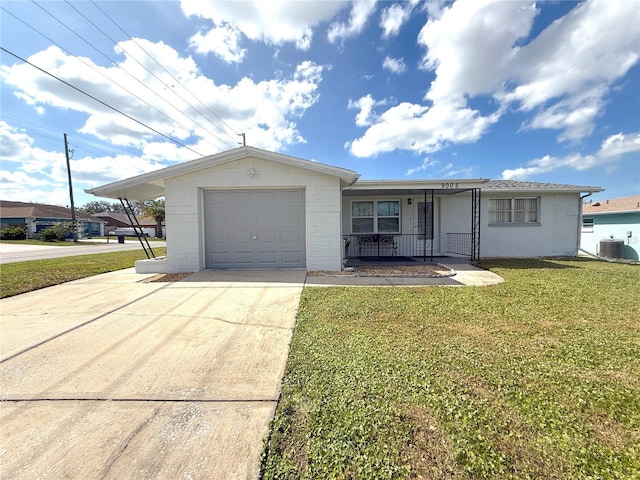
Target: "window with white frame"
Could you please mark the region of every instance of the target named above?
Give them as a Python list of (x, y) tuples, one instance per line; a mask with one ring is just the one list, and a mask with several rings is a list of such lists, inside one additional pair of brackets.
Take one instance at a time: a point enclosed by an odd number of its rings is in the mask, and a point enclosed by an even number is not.
[(588, 233), (592, 233), (594, 230), (594, 219), (592, 218), (584, 218), (583, 216), (582, 223), (582, 232)]
[(511, 198), (489, 199), (489, 225), (525, 224), (534, 225), (539, 224), (539, 197), (520, 197), (516, 198)]
[(400, 233), (400, 200), (362, 200), (352, 202), (352, 233)]

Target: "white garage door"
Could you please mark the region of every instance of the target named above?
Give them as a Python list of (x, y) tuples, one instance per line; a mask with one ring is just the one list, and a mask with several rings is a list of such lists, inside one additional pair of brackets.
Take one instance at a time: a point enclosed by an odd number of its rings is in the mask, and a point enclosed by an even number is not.
[(276, 190), (215, 190), (205, 191), (204, 198), (206, 268), (302, 268), (306, 266), (305, 251), (305, 203), (304, 190)]

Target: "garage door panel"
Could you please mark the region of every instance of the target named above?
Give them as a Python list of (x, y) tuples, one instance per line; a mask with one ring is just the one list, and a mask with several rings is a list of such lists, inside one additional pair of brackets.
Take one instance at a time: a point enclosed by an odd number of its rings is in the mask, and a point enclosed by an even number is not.
[(282, 242), (285, 243), (298, 243), (302, 241), (302, 237), (301, 232), (297, 231), (283, 231), (282, 234)]
[(282, 255), (282, 259), (284, 263), (289, 265), (292, 264), (296, 264), (302, 261), (301, 254), (299, 251), (284, 251)]
[(256, 200), (259, 205), (269, 204), (272, 205), (278, 202), (279, 198), (278, 193), (275, 189), (270, 191), (256, 191), (255, 196), (256, 194)]
[(227, 198), (226, 200), (232, 202), (233, 204), (241, 206), (246, 205), (250, 205), (254, 203), (254, 199), (255, 193), (251, 191), (231, 190), (226, 194)]
[(272, 268), (285, 267), (289, 268), (306, 266), (305, 241), (305, 211), (304, 190), (245, 190), (205, 191), (204, 198), (206, 268)]
[(255, 262), (254, 253), (250, 251), (237, 251), (233, 253), (233, 258), (232, 262), (230, 266), (237, 265), (253, 265)]
[(225, 231), (216, 231), (208, 233), (208, 237), (209, 241), (213, 244), (228, 244), (231, 239), (229, 232)]
[(209, 263), (224, 264), (229, 264), (230, 262), (230, 257), (228, 252), (211, 252), (209, 255)]
[(269, 266), (273, 266), (277, 265), (278, 261), (278, 252), (274, 251), (262, 251), (258, 253), (258, 263), (263, 266), (265, 265)]
[(256, 220), (254, 224), (254, 228), (272, 228), (280, 223), (277, 215), (273, 212), (261, 212), (257, 216)]
[(279, 237), (276, 232), (272, 231), (260, 231), (259, 233), (258, 231), (257, 239), (261, 244), (266, 243), (272, 244), (277, 242)]
[(231, 234), (232, 241), (236, 243), (251, 243), (255, 240), (253, 240), (254, 235), (250, 232), (234, 231)]

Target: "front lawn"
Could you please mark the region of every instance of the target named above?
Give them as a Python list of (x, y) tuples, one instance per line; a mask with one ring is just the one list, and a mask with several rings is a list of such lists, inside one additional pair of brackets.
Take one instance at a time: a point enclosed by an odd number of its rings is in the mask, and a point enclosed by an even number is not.
[[(144, 252), (141, 248), (140, 250), (120, 251), (101, 254), (91, 254), (49, 259), (10, 263), (0, 265), (0, 298), (7, 297), (85, 277), (132, 267), (135, 266), (135, 261), (147, 258)], [(166, 251), (165, 247), (159, 248), (155, 247), (154, 252), (156, 256), (164, 255)]]
[(507, 282), (492, 287), (362, 288), (304, 288), (281, 397), (263, 461), (263, 479), (323, 478), (383, 479), (398, 478), (451, 479), (621, 479), (640, 478), (640, 267), (579, 259), (490, 261), (483, 265), (504, 277)]

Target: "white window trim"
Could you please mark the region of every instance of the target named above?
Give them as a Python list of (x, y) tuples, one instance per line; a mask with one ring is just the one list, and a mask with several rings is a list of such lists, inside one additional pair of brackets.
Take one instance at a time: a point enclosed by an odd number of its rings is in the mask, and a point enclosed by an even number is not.
[[(402, 214), (402, 200), (395, 198), (384, 198), (372, 199), (362, 198), (360, 199), (355, 199), (351, 201), (350, 218), (350, 226), (351, 234), (356, 235), (371, 235), (375, 234), (388, 235), (394, 235), (401, 234), (402, 230), (401, 222)], [(371, 217), (366, 216), (358, 217), (353, 217), (353, 204), (358, 202), (373, 202), (373, 216)], [(378, 202), (398, 202), (398, 216), (378, 216), (378, 211), (377, 206)], [(373, 218), (373, 232), (353, 232), (353, 218)], [(378, 232), (378, 218), (398, 218), (398, 230), (395, 232)]]
[[(540, 226), (541, 224), (540, 218), (541, 214), (541, 197), (537, 196), (516, 196), (512, 197), (499, 197), (489, 198), (489, 226), (494, 227), (517, 226), (515, 227), (528, 226)], [(516, 222), (512, 220), (515, 218), (515, 200), (536, 200), (536, 222)], [(492, 209), (491, 208), (492, 204), (492, 200), (510, 200), (511, 221), (505, 222), (491, 222)]]

